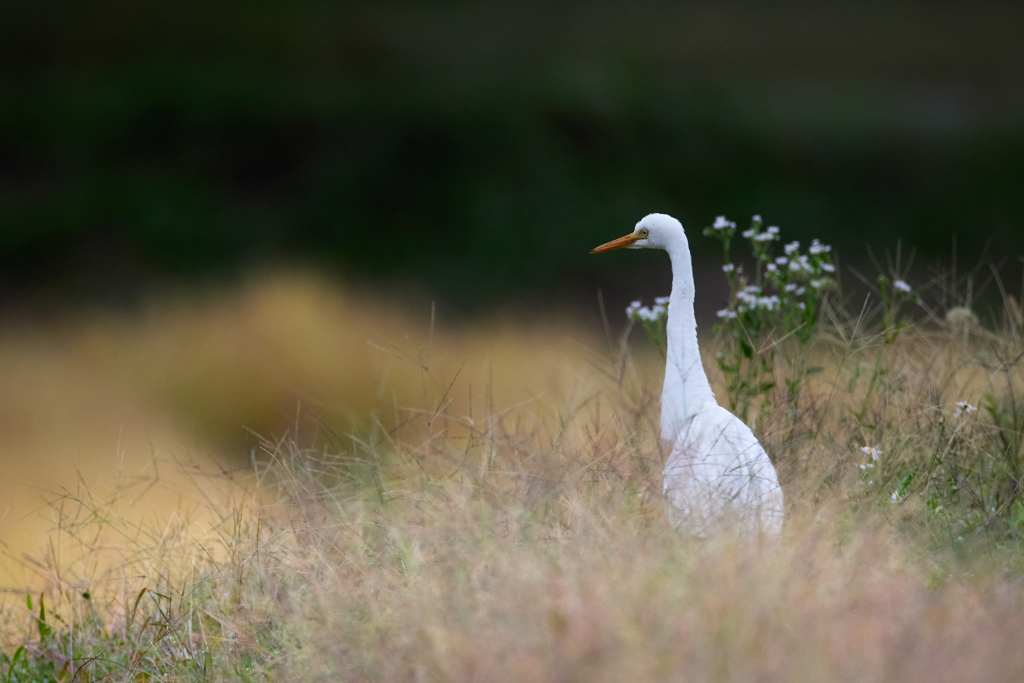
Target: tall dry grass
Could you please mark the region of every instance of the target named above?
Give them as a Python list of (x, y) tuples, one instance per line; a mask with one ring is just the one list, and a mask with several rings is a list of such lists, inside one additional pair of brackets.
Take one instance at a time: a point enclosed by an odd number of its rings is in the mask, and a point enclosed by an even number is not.
[[(1024, 623), (1019, 489), (1021, 348), (1018, 329), (909, 327), (892, 343), (863, 321), (836, 319), (813, 353), (825, 371), (808, 378), (797, 398), (776, 391), (757, 410), (756, 426), (779, 469), (789, 506), (783, 545), (774, 553), (726, 539), (693, 539), (669, 526), (659, 488), (664, 452), (656, 439), (659, 375), (649, 357), (599, 348), (592, 340), (560, 347), (542, 332), (469, 334), (421, 327), (420, 337), (379, 339), (375, 352), (409, 393), (378, 391), (364, 418), (340, 428), (311, 413), (300, 413), (297, 426), (254, 442), (255, 456), (249, 466), (186, 472), (198, 504), (159, 521), (121, 514), (116, 502), (84, 490), (52, 500), (59, 533), (36, 567), (47, 583), (28, 607), (23, 593), (3, 603), (8, 653), (0, 671), (55, 679), (430, 680), (908, 680), (1020, 680), (1024, 661), (1017, 634)], [(883, 450), (878, 461), (864, 462), (866, 444)], [(957, 416), (957, 400), (983, 408)]]

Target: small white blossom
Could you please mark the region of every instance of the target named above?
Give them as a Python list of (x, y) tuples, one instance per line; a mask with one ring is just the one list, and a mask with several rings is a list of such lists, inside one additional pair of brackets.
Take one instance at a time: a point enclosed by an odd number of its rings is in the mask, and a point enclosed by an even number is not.
[(791, 293), (795, 291), (798, 287), (799, 286), (795, 283), (789, 283), (784, 287), (784, 291), (788, 293)]
[(630, 304), (626, 309), (626, 313), (627, 317), (632, 319), (635, 315), (637, 311), (641, 308), (641, 302), (638, 300), (630, 303)]
[(808, 284), (814, 289), (820, 289), (822, 285), (822, 281), (818, 280), (810, 280)]
[(766, 267), (769, 273), (770, 272), (775, 272), (778, 270), (777, 266), (773, 263), (769, 263)]
[(802, 286), (800, 288), (799, 286), (795, 292), (796, 295), (801, 296), (806, 293), (806, 288)]
[(755, 231), (753, 229), (749, 229), (742, 232), (742, 237), (747, 238), (751, 238), (755, 235)]
[(822, 253), (826, 253), (831, 251), (831, 245), (822, 245), (818, 239), (814, 239), (808, 250), (810, 254), (817, 255)]
[(737, 317), (737, 313), (729, 308), (720, 310), (716, 313), (717, 317), (724, 319), (733, 319)]
[(965, 401), (960, 401), (955, 403), (956, 407), (954, 414), (955, 417), (961, 417), (977, 411), (977, 407)]
[(863, 453), (868, 455), (875, 461), (879, 461), (879, 456), (885, 452), (873, 446), (865, 446), (860, 449)]
[(784, 250), (787, 256), (793, 254), (799, 247), (799, 241), (794, 241), (784, 246)]
[(897, 291), (905, 293), (911, 293), (912, 289), (909, 284), (902, 280), (903, 279), (899, 279), (893, 282), (893, 286)]
[(803, 302), (798, 302), (798, 307), (802, 310), (806, 310), (806, 304)]
[(894, 490), (891, 497), (892, 502), (896, 503), (900, 501), (901, 497), (898, 490)]
[(789, 261), (789, 266), (790, 270), (796, 273), (803, 272), (812, 273), (812, 268), (806, 255), (801, 255)]
[(743, 292), (748, 293), (756, 294), (760, 294), (762, 291), (761, 287), (756, 285), (749, 285), (743, 288)]
[(758, 214), (756, 214), (752, 216), (752, 222), (758, 222), (758, 223), (762, 222), (762, 217)]
[(835, 268), (833, 264), (829, 263), (822, 263), (821, 268), (824, 272), (833, 273), (835, 272)]
[(734, 271), (735, 267), (733, 263), (729, 263), (722, 266), (722, 270), (726, 273), (730, 273)]
[(780, 230), (778, 226), (770, 226), (767, 228), (767, 232), (772, 235), (776, 236), (779, 234)]
[(638, 310), (638, 315), (642, 320), (652, 322), (658, 319), (658, 312), (655, 310), (647, 307), (643, 307)]
[(783, 256), (782, 256), (775, 258), (775, 263), (781, 266), (784, 266), (788, 264), (788, 258)]
[(654, 302), (658, 305), (665, 305), (671, 302), (671, 297), (656, 297)]
[(735, 223), (727, 220), (725, 216), (717, 216), (712, 227), (716, 230), (722, 230), (728, 228), (735, 227)]

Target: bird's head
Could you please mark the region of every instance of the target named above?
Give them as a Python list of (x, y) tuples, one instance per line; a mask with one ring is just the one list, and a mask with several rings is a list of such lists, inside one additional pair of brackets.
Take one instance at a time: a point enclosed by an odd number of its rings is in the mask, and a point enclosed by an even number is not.
[(649, 214), (637, 223), (633, 232), (617, 239), (594, 248), (590, 253), (598, 253), (623, 248), (638, 249), (642, 248), (667, 249), (672, 245), (685, 240), (685, 235), (681, 223), (671, 216), (664, 214)]

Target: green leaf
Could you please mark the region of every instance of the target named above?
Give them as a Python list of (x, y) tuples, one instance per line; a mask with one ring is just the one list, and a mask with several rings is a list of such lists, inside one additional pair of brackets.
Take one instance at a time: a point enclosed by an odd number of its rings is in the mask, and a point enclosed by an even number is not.
[(46, 618), (45, 607), (43, 597), (43, 593), (40, 596), (40, 605), (39, 616), (37, 620), (38, 624), (38, 628), (41, 640), (46, 640), (52, 633), (52, 629), (46, 622)]
[(824, 367), (820, 366), (811, 366), (806, 369), (806, 375), (814, 375), (823, 372)]
[(25, 646), (20, 646), (16, 651), (10, 663), (10, 667), (9, 671), (13, 671), (14, 668), (19, 659), (25, 652)]

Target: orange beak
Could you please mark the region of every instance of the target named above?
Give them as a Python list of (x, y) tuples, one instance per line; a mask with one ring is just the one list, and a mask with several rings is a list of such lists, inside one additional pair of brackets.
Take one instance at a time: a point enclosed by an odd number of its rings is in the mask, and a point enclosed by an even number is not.
[(637, 241), (642, 238), (639, 232), (635, 232), (606, 243), (595, 248), (590, 252), (591, 254), (604, 252), (628, 247)]

